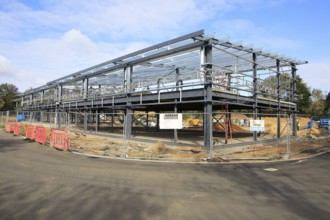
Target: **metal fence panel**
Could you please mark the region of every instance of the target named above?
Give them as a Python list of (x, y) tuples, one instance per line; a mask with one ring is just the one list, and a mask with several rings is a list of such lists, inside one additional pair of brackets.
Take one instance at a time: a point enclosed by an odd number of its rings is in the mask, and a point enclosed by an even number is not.
[(77, 152), (96, 155), (114, 157), (126, 157), (125, 152), (123, 147), (124, 139), (124, 125), (125, 115), (122, 113), (110, 113), (104, 112), (100, 113), (80, 112), (68, 112), (68, 130), (70, 130), (71, 150)]
[(292, 130), (289, 115), (283, 114), (272, 114), (258, 113), (257, 115), (247, 112), (213, 112), (213, 130), (215, 143), (214, 147), (215, 151), (215, 158), (221, 160), (230, 158), (231, 159), (251, 159), (255, 158), (264, 159), (270, 159), (282, 157), (289, 157), (290, 145), (290, 137)]

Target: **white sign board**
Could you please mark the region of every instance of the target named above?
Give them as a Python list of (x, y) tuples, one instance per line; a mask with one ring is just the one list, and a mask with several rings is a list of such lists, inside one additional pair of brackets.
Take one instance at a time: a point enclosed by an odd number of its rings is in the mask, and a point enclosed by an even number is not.
[(265, 129), (264, 124), (264, 120), (250, 120), (250, 131), (264, 131)]
[(183, 128), (182, 115), (181, 113), (166, 113), (164, 114), (160, 114), (159, 123), (160, 129), (181, 129)]

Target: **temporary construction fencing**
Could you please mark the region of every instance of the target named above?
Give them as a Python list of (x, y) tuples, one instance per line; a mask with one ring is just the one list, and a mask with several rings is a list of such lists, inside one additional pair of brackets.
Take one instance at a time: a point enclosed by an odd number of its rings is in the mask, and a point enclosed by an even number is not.
[(13, 129), (13, 133), (15, 136), (19, 136), (21, 131), (20, 126), (20, 124), (16, 122), (15, 124), (14, 122)]
[(4, 127), (5, 128), (6, 127), (7, 117), (7, 111), (1, 111), (0, 114), (0, 127)]
[[(270, 159), (280, 157), (289, 157), (290, 151), (290, 135), (292, 131), (290, 120), (290, 116), (286, 114), (253, 113), (244, 112), (215, 112), (213, 116), (213, 123), (215, 142), (215, 155), (233, 155), (241, 157), (240, 155), (244, 155), (244, 157), (261, 157), (269, 158)], [(271, 154), (269, 150), (265, 150), (271, 148)], [(226, 144), (221, 144), (221, 142)], [(261, 151), (257, 153), (256, 151)]]
[[(70, 140), (69, 131), (63, 130), (53, 129), (52, 128), (49, 136), (49, 140), (50, 146), (60, 149), (65, 150), (71, 150), (70, 145)], [(30, 140), (34, 140), (39, 143), (44, 144), (48, 143), (47, 142), (47, 129), (44, 127), (40, 126), (26, 125), (25, 128), (25, 132), (26, 138)], [(17, 123), (8, 123), (10, 122), (6, 123), (6, 131), (9, 132), (13, 132), (15, 136), (19, 136), (21, 132), (21, 127), (20, 123), (16, 122)]]
[(31, 125), (27, 125), (26, 128), (26, 138), (30, 140), (35, 140), (35, 135), (36, 137), (35, 131), (35, 127)]
[(37, 126), (36, 125), (35, 132), (35, 138), (36, 142), (43, 144), (46, 144), (47, 138), (47, 133), (46, 133), (47, 131), (45, 127)]
[(62, 129), (66, 129), (66, 124), (68, 120), (67, 117), (67, 113), (65, 112), (61, 112), (57, 111), (57, 112), (37, 111), (28, 112), (24, 111), (17, 111), (16, 118), (15, 122), (16, 121), (21, 123), (30, 124), (41, 126), (43, 126), (51, 129), (53, 128), (57, 129), (61, 128)]
[(5, 131), (9, 133), (13, 131), (11, 129), (12, 127), (12, 123), (8, 122), (7, 122), (5, 127)]
[(106, 113), (104, 112), (100, 113), (78, 112), (67, 112), (67, 130), (78, 132), (78, 133), (83, 132), (91, 132), (108, 133), (112, 133), (123, 134), (125, 114), (121, 113)]
[(50, 139), (50, 145), (53, 147), (64, 150), (70, 150), (70, 141), (69, 132), (65, 130), (59, 130), (53, 129), (51, 130)]
[[(144, 112), (140, 111), (138, 112), (126, 114), (125, 120), (124, 141), (122, 151), (126, 157), (140, 159), (169, 160), (192, 161), (199, 161), (206, 158), (213, 158), (213, 145), (212, 140), (213, 136), (211, 115), (199, 112), (186, 112), (182, 113), (170, 112), (165, 112), (161, 113), (155, 112)], [(207, 127), (210, 129), (203, 129)]]
[[(270, 151), (274, 152), (272, 157), (289, 157), (301, 151), (301, 147), (296, 147), (295, 142), (311, 141), (314, 137), (318, 138), (325, 134), (329, 135), (330, 125), (322, 130), (319, 126), (325, 117), (318, 118), (314, 116), (260, 113), (214, 111), (211, 116), (197, 111), (191, 112), (180, 112), (182, 120), (174, 120), (177, 113), (169, 112), (151, 112), (137, 111), (124, 114), (123, 111), (104, 110), (100, 112), (84, 111), (74, 112), (33, 112), (1, 113), (1, 121), (5, 121), (6, 132), (14, 132), (13, 118), (19, 121), (21, 132), (25, 133), (27, 138), (42, 144), (49, 142), (52, 147), (64, 150), (70, 150), (82, 153), (113, 157), (165, 160), (169, 159), (188, 160), (192, 159), (196, 161), (207, 158), (216, 158), (223, 155), (227, 156), (237, 152), (263, 157), (262, 151), (267, 153), (267, 158)], [(293, 135), (293, 117), (297, 117), (296, 123), (298, 128), (297, 135)], [(168, 120), (163, 121), (167, 127), (162, 124), (162, 115), (166, 116)], [(203, 128), (208, 123), (212, 128), (207, 131)], [(205, 137), (209, 137), (211, 143), (207, 143)], [(178, 126), (171, 126), (179, 121)], [(69, 130), (71, 135), (67, 132), (62, 130)]]

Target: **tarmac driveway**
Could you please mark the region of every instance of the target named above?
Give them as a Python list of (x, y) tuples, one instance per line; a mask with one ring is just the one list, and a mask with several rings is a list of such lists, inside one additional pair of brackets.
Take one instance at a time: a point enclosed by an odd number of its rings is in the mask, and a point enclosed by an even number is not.
[(0, 219), (159, 219), (329, 219), (330, 213), (330, 153), (306, 160), (271, 163), (233, 164), (191, 164), (169, 163), (107, 159), (83, 156), (57, 150), (32, 142), (25, 141), (21, 138), (0, 131)]

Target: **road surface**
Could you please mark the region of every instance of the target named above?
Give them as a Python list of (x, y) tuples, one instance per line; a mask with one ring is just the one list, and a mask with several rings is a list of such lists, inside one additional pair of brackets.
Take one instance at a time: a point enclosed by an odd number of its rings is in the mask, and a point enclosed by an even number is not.
[[(15, 137), (0, 130), (0, 219), (152, 219), (307, 219), (329, 219), (330, 213), (330, 153), (302, 161), (268, 163), (236, 164), (194, 164), (164, 163), (108, 159), (84, 156), (60, 151), (32, 142), (25, 141), (20, 137)], [(269, 168), (274, 171), (265, 171)]]

